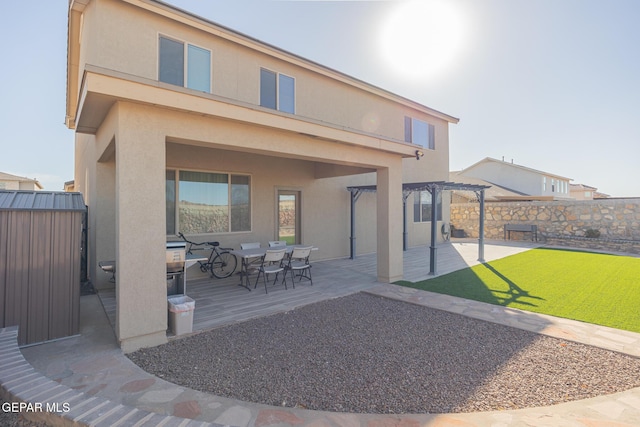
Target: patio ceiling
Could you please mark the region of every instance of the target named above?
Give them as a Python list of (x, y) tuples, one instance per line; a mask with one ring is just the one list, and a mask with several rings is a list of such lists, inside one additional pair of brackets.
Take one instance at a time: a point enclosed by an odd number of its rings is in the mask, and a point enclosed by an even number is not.
[[(478, 196), (480, 204), (478, 261), (484, 262), (484, 190), (491, 187), (487, 185), (470, 184), (442, 181), (430, 181), (432, 182), (403, 183), (403, 250), (407, 251), (407, 222), (406, 201), (410, 194), (419, 191), (428, 191), (432, 196), (432, 201), (437, 199), (438, 193), (444, 190), (471, 191), (475, 192)], [(350, 239), (351, 243), (350, 254), (350, 259), (355, 259), (355, 205), (360, 195), (366, 192), (377, 192), (377, 185), (364, 185), (362, 186), (351, 186), (346, 188), (351, 194), (351, 234)], [(436, 239), (437, 231), (437, 221), (431, 221), (430, 269), (429, 275), (436, 275), (437, 269), (437, 243)], [(437, 218), (436, 213), (436, 207), (437, 203), (431, 203), (431, 218)]]

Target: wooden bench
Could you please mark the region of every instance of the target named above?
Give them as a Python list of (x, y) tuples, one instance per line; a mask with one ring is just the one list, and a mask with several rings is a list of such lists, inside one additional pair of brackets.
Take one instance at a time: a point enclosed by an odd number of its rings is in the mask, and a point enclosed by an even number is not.
[(510, 239), (511, 233), (512, 231), (519, 232), (527, 233), (527, 232), (531, 233), (531, 239), (533, 242), (534, 238), (536, 242), (538, 241), (537, 230), (537, 225), (531, 224), (504, 224), (504, 240)]

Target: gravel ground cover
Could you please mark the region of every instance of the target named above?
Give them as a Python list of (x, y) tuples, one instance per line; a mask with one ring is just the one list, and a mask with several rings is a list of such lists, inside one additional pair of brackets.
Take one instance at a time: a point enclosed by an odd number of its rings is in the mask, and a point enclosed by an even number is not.
[(310, 305), (291, 311), (212, 330), (128, 355), (133, 361), (147, 371), (176, 384), (222, 396), (271, 405), (343, 412), (372, 413), (443, 413), (484, 411), (543, 406), (616, 392), (640, 386), (640, 359), (593, 347), (542, 336), (537, 334), (441, 311), (362, 293)]

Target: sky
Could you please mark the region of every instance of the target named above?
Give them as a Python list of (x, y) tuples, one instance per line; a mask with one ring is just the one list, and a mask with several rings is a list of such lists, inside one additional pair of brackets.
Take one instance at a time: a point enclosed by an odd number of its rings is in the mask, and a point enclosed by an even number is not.
[[(409, 0), (368, 1), (196, 0), (165, 0), (171, 4), (212, 21), (460, 119), (460, 123), (450, 125), (450, 170), (461, 170), (489, 156), (561, 176), (616, 197), (640, 196), (640, 0), (420, 0), (416, 6)], [(74, 133), (65, 127), (67, 0), (33, 0), (27, 13), (20, 2), (0, 1), (0, 30), (7, 59), (0, 69), (0, 77), (3, 103), (0, 107), (0, 171), (38, 179), (48, 191), (62, 190), (64, 182), (73, 180)]]

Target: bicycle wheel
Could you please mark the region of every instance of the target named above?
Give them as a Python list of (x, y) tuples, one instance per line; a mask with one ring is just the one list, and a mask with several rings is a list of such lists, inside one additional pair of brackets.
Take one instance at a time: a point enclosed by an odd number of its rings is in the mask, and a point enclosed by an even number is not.
[(236, 268), (237, 264), (237, 259), (234, 255), (229, 252), (224, 251), (217, 254), (212, 261), (211, 266), (211, 274), (217, 278), (224, 278), (228, 277), (233, 274)]

